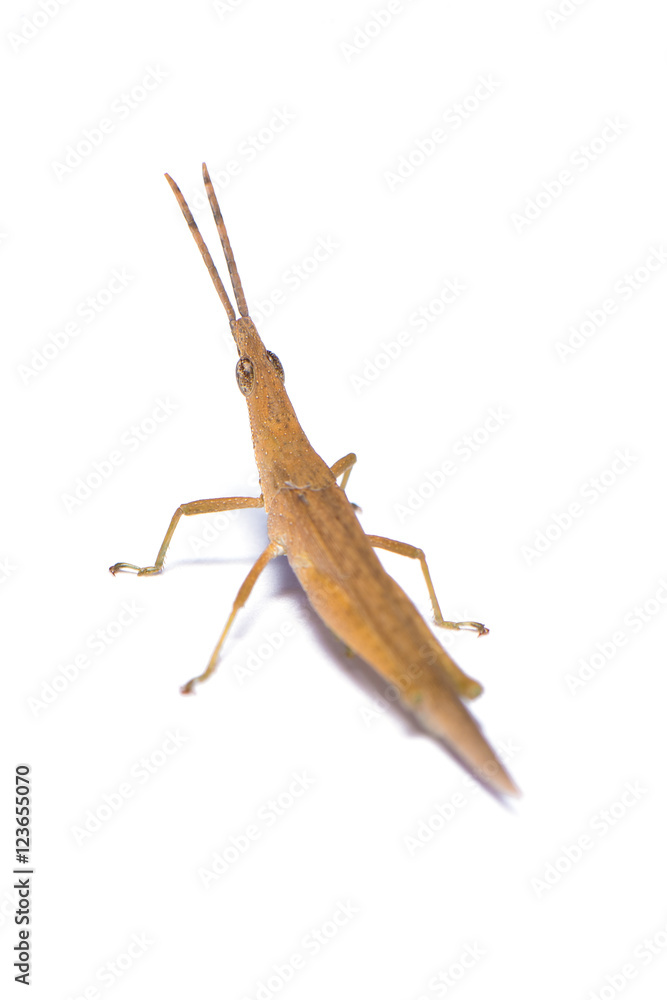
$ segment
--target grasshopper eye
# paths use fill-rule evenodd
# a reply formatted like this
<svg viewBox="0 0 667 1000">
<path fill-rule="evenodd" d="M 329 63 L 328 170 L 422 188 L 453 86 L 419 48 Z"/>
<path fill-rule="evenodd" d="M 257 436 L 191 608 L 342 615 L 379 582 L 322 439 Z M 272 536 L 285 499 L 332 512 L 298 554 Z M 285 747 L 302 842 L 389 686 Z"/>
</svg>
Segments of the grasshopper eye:
<svg viewBox="0 0 667 1000">
<path fill-rule="evenodd" d="M 238 386 L 244 396 L 249 396 L 252 392 L 254 385 L 254 367 L 252 361 L 246 357 L 241 357 L 236 366 L 236 378 Z"/>
<path fill-rule="evenodd" d="M 267 356 L 271 362 L 277 373 L 281 381 L 284 382 L 285 379 L 283 367 L 277 355 L 270 351 L 267 351 Z"/>
</svg>

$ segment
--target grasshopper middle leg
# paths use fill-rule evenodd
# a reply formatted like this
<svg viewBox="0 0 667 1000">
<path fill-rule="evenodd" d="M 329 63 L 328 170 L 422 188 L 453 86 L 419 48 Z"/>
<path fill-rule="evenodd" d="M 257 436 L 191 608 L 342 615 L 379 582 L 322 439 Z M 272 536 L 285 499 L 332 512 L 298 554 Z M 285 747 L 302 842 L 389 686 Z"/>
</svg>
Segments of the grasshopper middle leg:
<svg viewBox="0 0 667 1000">
<path fill-rule="evenodd" d="M 135 572 L 139 575 L 153 575 L 162 571 L 166 553 L 177 525 L 181 517 L 204 513 L 210 513 L 249 508 L 256 508 L 264 506 L 263 496 L 257 498 L 243 497 L 217 498 L 195 501 L 183 504 L 178 507 L 173 516 L 155 561 L 155 565 L 143 567 L 123 562 L 119 562 L 110 567 L 110 572 L 114 575 L 120 571 Z"/>
</svg>

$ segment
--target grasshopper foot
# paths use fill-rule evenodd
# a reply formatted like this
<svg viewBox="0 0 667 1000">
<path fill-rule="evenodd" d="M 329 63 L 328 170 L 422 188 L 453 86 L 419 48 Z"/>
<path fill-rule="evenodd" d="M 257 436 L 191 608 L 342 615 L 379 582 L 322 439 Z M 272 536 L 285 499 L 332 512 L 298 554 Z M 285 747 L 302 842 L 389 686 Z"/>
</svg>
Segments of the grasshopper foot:
<svg viewBox="0 0 667 1000">
<path fill-rule="evenodd" d="M 435 623 L 440 627 L 455 630 L 469 630 L 477 632 L 478 637 L 489 633 L 489 629 L 481 623 L 472 621 L 455 622 L 447 621 L 435 617 Z"/>
<path fill-rule="evenodd" d="M 161 567 L 154 566 L 142 567 L 123 562 L 119 562 L 108 568 L 110 572 L 114 576 L 119 572 L 134 572 L 138 575 L 154 575 L 161 572 Z"/>
</svg>

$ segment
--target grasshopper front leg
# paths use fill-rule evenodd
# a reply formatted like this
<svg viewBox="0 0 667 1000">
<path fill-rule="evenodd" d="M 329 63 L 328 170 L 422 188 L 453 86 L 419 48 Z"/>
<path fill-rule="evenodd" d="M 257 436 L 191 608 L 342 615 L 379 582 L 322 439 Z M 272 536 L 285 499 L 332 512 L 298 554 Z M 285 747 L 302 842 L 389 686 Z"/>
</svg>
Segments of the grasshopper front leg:
<svg viewBox="0 0 667 1000">
<path fill-rule="evenodd" d="M 351 453 L 336 461 L 330 468 L 336 479 L 341 475 L 343 475 L 340 485 L 344 491 L 348 482 L 353 466 L 356 464 L 357 458 L 356 454 Z"/>
<path fill-rule="evenodd" d="M 173 516 L 155 561 L 155 565 L 143 567 L 119 561 L 108 569 L 114 575 L 120 571 L 135 572 L 139 575 L 153 575 L 162 571 L 166 553 L 177 525 L 182 516 L 191 516 L 196 514 L 220 512 L 248 508 L 256 508 L 264 506 L 263 496 L 256 498 L 243 497 L 217 498 L 195 501 L 183 504 L 178 507 Z"/>
<path fill-rule="evenodd" d="M 340 486 L 344 492 L 353 467 L 356 464 L 357 458 L 356 454 L 350 453 L 333 464 L 330 468 L 336 479 L 342 475 Z M 353 508 L 359 513 L 361 513 L 361 509 L 358 504 L 350 501 Z"/>
</svg>

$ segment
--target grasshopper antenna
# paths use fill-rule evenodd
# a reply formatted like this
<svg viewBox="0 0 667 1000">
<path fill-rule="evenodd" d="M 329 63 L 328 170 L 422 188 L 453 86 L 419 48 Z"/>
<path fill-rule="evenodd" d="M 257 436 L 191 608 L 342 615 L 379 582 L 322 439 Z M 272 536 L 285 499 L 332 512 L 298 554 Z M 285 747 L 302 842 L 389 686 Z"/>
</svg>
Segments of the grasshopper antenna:
<svg viewBox="0 0 667 1000">
<path fill-rule="evenodd" d="M 249 317 L 247 304 L 236 265 L 231 246 L 215 192 L 205 163 L 202 163 L 202 171 L 206 192 L 211 207 L 226 260 L 236 301 L 239 309 L 240 317 Z"/>
<path fill-rule="evenodd" d="M 184 197 L 178 186 L 169 174 L 164 174 L 176 198 L 197 245 L 230 321 L 230 323 L 235 323 L 236 315 L 213 260 Z M 234 286 L 235 294 L 238 302 L 238 292 Z M 218 207 L 218 216 L 222 224 L 222 220 Z M 245 307 L 245 301 L 241 290 L 241 296 Z M 234 283 L 234 274 L 229 268 Z M 229 263 L 229 258 L 225 249 L 225 254 Z M 234 272 L 237 270 L 234 264 Z M 236 273 L 237 281 L 239 275 Z M 233 255 L 231 259 L 233 264 Z M 231 247 L 229 253 L 231 254 Z"/>
</svg>

